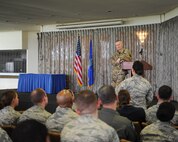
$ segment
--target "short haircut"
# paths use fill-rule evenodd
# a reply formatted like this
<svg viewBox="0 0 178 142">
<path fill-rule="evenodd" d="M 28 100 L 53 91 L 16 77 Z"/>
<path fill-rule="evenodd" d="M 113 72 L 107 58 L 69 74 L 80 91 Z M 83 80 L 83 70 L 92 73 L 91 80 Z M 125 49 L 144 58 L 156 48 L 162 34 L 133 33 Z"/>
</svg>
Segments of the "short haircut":
<svg viewBox="0 0 178 142">
<path fill-rule="evenodd" d="M 73 92 L 72 92 L 68 90 L 64 89 L 65 90 L 60 91 L 57 95 L 56 97 L 58 105 L 61 107 L 65 107 L 63 108 L 68 107 L 72 107 L 73 101 Z"/>
<path fill-rule="evenodd" d="M 120 90 L 118 94 L 119 106 L 125 105 L 129 104 L 131 97 L 130 99 L 130 95 L 128 91 L 126 90 Z"/>
<path fill-rule="evenodd" d="M 171 118 L 173 118 L 175 113 L 175 109 L 174 105 L 169 102 L 164 102 L 162 103 L 161 103 L 157 111 L 156 115 L 159 120 L 163 122 L 167 122 L 171 120 L 173 119 Z"/>
<path fill-rule="evenodd" d="M 40 88 L 36 88 L 38 89 L 33 90 L 31 94 L 31 99 L 32 103 L 36 104 L 41 103 L 43 98 L 46 96 L 46 92 L 42 89 Z"/>
<path fill-rule="evenodd" d="M 17 95 L 16 91 L 10 90 L 8 91 L 7 91 L 2 94 L 0 104 L 1 102 L 1 108 L 8 106 L 10 106 L 12 102 L 12 100 L 16 98 L 17 96 Z"/>
<path fill-rule="evenodd" d="M 98 91 L 98 96 L 102 102 L 102 104 L 106 104 L 115 102 L 117 99 L 115 92 L 115 90 L 113 86 L 105 85 L 101 87 Z"/>
<path fill-rule="evenodd" d="M 123 41 L 119 39 L 118 39 L 114 42 L 122 42 L 123 44 Z"/>
<path fill-rule="evenodd" d="M 79 110 L 81 112 L 85 112 L 94 113 L 92 112 L 96 111 L 97 107 L 97 100 L 96 96 L 92 91 L 88 90 L 84 90 L 80 92 L 79 93 L 75 99 L 75 103 L 78 111 Z"/>
<path fill-rule="evenodd" d="M 13 142 L 46 142 L 47 137 L 48 135 L 48 131 L 46 127 L 46 126 L 41 123 L 36 121 L 37 120 L 25 120 L 27 121 L 20 122 L 16 127 L 12 134 L 12 138 Z"/>
<path fill-rule="evenodd" d="M 160 99 L 167 100 L 169 100 L 172 94 L 172 90 L 171 87 L 167 86 L 168 85 L 164 85 L 160 87 L 158 91 L 158 96 L 159 94 Z"/>
<path fill-rule="evenodd" d="M 143 75 L 144 73 L 144 68 L 142 62 L 138 61 L 136 61 L 134 62 L 132 67 L 137 75 Z"/>
</svg>

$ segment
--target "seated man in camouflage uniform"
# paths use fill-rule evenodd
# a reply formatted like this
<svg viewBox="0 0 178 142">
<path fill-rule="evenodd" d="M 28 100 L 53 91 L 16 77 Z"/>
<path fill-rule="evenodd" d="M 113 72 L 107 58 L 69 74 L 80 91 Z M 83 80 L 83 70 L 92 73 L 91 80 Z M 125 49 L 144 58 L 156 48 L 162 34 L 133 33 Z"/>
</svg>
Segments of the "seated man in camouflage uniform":
<svg viewBox="0 0 178 142">
<path fill-rule="evenodd" d="M 156 113 L 160 104 L 164 102 L 169 102 L 171 101 L 173 97 L 172 94 L 172 90 L 169 86 L 165 85 L 164 85 L 159 88 L 157 96 L 158 102 L 157 104 L 151 107 L 146 110 L 146 120 L 148 124 L 150 124 L 157 121 Z M 177 124 L 178 122 L 178 115 L 177 110 L 173 118 L 172 123 Z"/>
<path fill-rule="evenodd" d="M 139 61 L 135 61 L 132 68 L 132 72 L 133 76 L 132 77 L 127 79 L 123 81 L 122 81 L 120 85 L 116 87 L 116 93 L 117 95 L 120 90 L 127 90 L 129 92 L 131 99 L 130 104 L 136 107 L 141 107 L 145 109 L 147 108 L 147 103 L 150 103 L 152 101 L 153 97 L 152 87 L 150 83 L 144 78 L 142 77 L 144 73 L 144 71 L 143 64 Z"/>
<path fill-rule="evenodd" d="M 49 117 L 46 122 L 46 127 L 47 125 L 48 130 L 52 131 L 56 131 L 61 132 L 61 131 L 63 128 L 65 124 L 66 124 L 77 117 L 78 117 L 78 114 L 77 114 L 71 109 L 73 104 L 73 96 L 71 92 L 67 90 L 63 90 L 59 92 L 56 97 L 58 106 L 56 109 L 56 112 Z"/>
<path fill-rule="evenodd" d="M 31 96 L 31 100 L 34 105 L 35 106 L 33 106 L 25 111 L 23 113 L 19 119 L 19 122 L 29 119 L 34 119 L 44 124 L 46 123 L 46 121 L 51 114 L 45 110 L 45 108 L 48 103 L 48 98 L 45 91 L 43 89 L 39 88 L 32 91 Z"/>
<path fill-rule="evenodd" d="M 131 52 L 127 49 L 123 47 L 123 42 L 119 40 L 118 39 L 115 43 L 116 50 L 117 50 L 115 54 L 114 52 L 114 54 L 110 59 L 110 60 L 112 67 L 112 80 L 111 85 L 114 87 L 118 86 L 125 78 L 125 73 L 122 69 L 121 67 L 121 63 L 124 61 L 131 61 Z"/>
<path fill-rule="evenodd" d="M 111 127 L 102 121 L 97 118 L 97 99 L 95 95 L 92 91 L 86 90 L 80 92 L 79 93 L 75 101 L 78 114 L 80 114 L 80 116 L 74 120 L 73 120 L 64 126 L 64 127 L 61 134 L 61 142 L 107 142 L 119 142 L 119 139 L 115 130 Z"/>
<path fill-rule="evenodd" d="M 4 92 L 1 97 L 1 104 L 3 109 L 0 110 L 0 125 L 16 125 L 17 121 L 19 118 L 21 114 L 19 112 L 15 111 L 15 107 L 18 106 L 19 102 L 18 96 L 16 92 L 14 91 L 6 91 L 8 92 Z"/>
<path fill-rule="evenodd" d="M 176 138 L 178 135 L 178 130 L 177 130 L 172 126 L 171 126 L 170 122 L 174 115 L 175 111 L 175 107 L 169 102 L 164 102 L 160 104 L 157 112 L 156 115 L 158 119 L 158 121 L 153 123 L 153 124 L 146 126 L 141 132 L 141 138 L 142 142 L 173 142 Z"/>
<path fill-rule="evenodd" d="M 132 124 L 132 122 L 125 117 L 120 116 L 120 114 L 116 111 L 117 103 L 117 97 L 115 93 L 115 89 L 111 86 L 105 85 L 101 87 L 98 92 L 99 100 L 98 98 L 98 103 L 103 105 L 102 109 L 99 111 L 98 115 L 100 119 L 112 127 L 116 130 L 120 139 L 125 139 L 131 141 L 137 141 L 137 136 Z"/>
</svg>

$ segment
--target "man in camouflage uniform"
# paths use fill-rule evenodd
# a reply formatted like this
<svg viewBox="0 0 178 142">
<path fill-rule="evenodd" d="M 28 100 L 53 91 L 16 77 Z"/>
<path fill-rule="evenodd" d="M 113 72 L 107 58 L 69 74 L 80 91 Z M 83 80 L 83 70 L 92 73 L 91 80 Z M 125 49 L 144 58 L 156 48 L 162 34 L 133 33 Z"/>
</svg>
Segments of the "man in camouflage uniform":
<svg viewBox="0 0 178 142">
<path fill-rule="evenodd" d="M 0 129 L 0 142 L 12 142 L 12 141 L 6 132 L 6 131 L 1 128 Z"/>
<path fill-rule="evenodd" d="M 116 87 L 116 95 L 118 95 L 118 92 L 121 90 L 127 90 L 130 94 L 131 99 L 130 104 L 137 107 L 141 107 L 145 109 L 147 108 L 147 103 L 150 103 L 152 101 L 153 97 L 152 87 L 148 81 L 141 76 L 144 74 L 143 64 L 139 61 L 135 61 L 132 68 L 132 72 L 133 76 L 132 77 L 127 79 L 122 82 L 121 83 L 120 85 Z"/>
<path fill-rule="evenodd" d="M 30 119 L 33 119 L 38 121 L 44 124 L 46 123 L 46 121 L 51 114 L 45 110 L 46 105 L 48 104 L 48 98 L 44 90 L 40 88 L 37 89 L 33 91 L 32 90 L 31 96 L 31 100 L 34 105 L 33 107 L 32 105 L 32 107 L 28 109 L 24 112 L 23 113 L 19 119 L 19 122 Z"/>
<path fill-rule="evenodd" d="M 1 97 L 1 102 L 3 107 L 4 108 L 0 110 L 0 125 L 16 125 L 17 121 L 21 114 L 19 112 L 15 111 L 15 107 L 18 106 L 19 102 L 18 96 L 16 92 L 11 90 L 9 91 L 7 91 L 3 93 Z"/>
<path fill-rule="evenodd" d="M 112 67 L 112 80 L 111 85 L 114 87 L 118 86 L 120 83 L 121 82 L 125 79 L 125 73 L 122 69 L 121 67 L 121 63 L 124 61 L 131 61 L 131 53 L 128 49 L 124 48 L 123 47 L 123 42 L 118 40 L 118 41 L 115 42 L 115 46 L 117 51 L 116 52 L 110 59 L 110 60 Z"/>
<path fill-rule="evenodd" d="M 164 102 L 169 102 L 171 101 L 173 97 L 172 96 L 172 89 L 168 86 L 164 85 L 160 87 L 158 91 L 157 100 L 158 98 L 158 103 L 155 105 L 151 107 L 146 110 L 146 120 L 148 124 L 150 124 L 157 121 L 156 113 L 160 104 Z M 177 111 L 174 115 L 174 116 L 171 122 L 176 125 L 178 124 L 178 113 Z"/>
<path fill-rule="evenodd" d="M 97 118 L 97 100 L 95 95 L 92 91 L 86 90 L 84 90 L 79 93 L 75 101 L 76 105 L 77 111 L 80 115 L 79 117 L 74 120 L 73 120 L 66 125 L 64 127 L 61 134 L 61 142 L 83 142 L 81 141 L 90 142 L 119 142 L 119 139 L 115 130 L 111 127 L 102 121 Z"/>
<path fill-rule="evenodd" d="M 63 128 L 65 124 L 66 124 L 77 117 L 78 117 L 78 114 L 77 114 L 71 109 L 73 104 L 73 96 L 71 92 L 67 90 L 63 90 L 59 92 L 56 97 L 58 105 L 57 109 L 56 107 L 56 112 L 50 116 L 47 120 L 46 125 L 48 129 L 48 130 L 52 131 L 56 131 L 61 132 L 61 131 Z"/>
<path fill-rule="evenodd" d="M 173 142 L 176 138 L 178 135 L 178 130 L 176 130 L 172 125 L 171 127 L 170 121 L 173 117 L 175 112 L 175 108 L 171 103 L 167 102 L 163 102 L 162 105 L 161 103 L 156 114 L 157 115 L 158 121 L 153 123 L 153 124 L 146 126 L 141 132 L 141 138 L 142 142 Z"/>
</svg>

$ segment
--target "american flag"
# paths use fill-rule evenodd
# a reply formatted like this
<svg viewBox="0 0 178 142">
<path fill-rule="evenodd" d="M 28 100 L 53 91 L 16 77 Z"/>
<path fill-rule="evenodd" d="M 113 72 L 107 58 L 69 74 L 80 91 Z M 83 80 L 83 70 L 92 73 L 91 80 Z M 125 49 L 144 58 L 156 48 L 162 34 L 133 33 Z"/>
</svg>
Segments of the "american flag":
<svg viewBox="0 0 178 142">
<path fill-rule="evenodd" d="M 77 81 L 80 87 L 81 86 L 83 85 L 82 76 L 82 69 L 81 54 L 81 48 L 80 41 L 80 37 L 78 37 L 77 47 L 74 63 L 74 70 L 77 76 Z"/>
</svg>

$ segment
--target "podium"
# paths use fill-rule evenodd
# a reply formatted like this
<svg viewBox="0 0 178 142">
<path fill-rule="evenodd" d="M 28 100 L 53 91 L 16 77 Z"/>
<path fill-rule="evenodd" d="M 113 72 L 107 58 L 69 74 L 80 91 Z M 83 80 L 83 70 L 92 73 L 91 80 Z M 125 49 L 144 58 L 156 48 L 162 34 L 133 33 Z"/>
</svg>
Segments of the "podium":
<svg viewBox="0 0 178 142">
<path fill-rule="evenodd" d="M 134 62 L 123 62 L 121 66 L 123 70 L 129 71 L 130 76 L 131 76 L 131 72 L 130 72 L 132 68 Z M 142 60 L 141 63 L 143 64 L 144 70 L 152 70 L 152 65 L 151 65 L 145 61 Z"/>
</svg>

